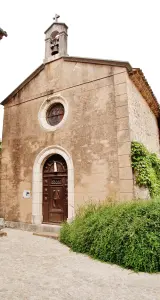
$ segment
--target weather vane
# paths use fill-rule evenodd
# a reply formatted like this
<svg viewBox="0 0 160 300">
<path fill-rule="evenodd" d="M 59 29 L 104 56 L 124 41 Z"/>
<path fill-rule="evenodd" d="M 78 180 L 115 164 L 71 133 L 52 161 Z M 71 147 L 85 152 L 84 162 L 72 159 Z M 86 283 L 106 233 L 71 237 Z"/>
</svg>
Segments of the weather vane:
<svg viewBox="0 0 160 300">
<path fill-rule="evenodd" d="M 58 18 L 61 16 L 57 14 L 54 15 L 56 16 L 52 19 L 55 20 L 56 24 L 58 22 Z"/>
</svg>

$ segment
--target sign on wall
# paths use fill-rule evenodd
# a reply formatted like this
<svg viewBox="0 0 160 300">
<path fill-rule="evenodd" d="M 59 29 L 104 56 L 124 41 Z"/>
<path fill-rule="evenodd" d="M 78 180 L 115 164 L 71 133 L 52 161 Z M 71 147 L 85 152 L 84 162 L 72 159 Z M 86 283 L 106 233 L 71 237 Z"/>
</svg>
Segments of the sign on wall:
<svg viewBox="0 0 160 300">
<path fill-rule="evenodd" d="M 31 194 L 30 190 L 24 190 L 23 193 L 23 198 L 30 198 L 31 196 Z"/>
</svg>

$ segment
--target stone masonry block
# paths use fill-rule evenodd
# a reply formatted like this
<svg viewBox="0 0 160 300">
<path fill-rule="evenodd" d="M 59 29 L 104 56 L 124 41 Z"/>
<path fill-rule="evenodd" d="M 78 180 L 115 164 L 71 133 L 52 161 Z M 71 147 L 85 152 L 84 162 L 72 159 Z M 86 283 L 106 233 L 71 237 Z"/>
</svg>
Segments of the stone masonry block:
<svg viewBox="0 0 160 300">
<path fill-rule="evenodd" d="M 115 75 L 123 72 L 123 73 L 126 72 L 126 68 L 125 68 L 114 66 L 113 68 L 113 72 Z"/>
<path fill-rule="evenodd" d="M 119 167 L 130 167 L 131 166 L 131 162 L 130 155 L 119 155 L 118 157 L 119 163 Z"/>
<path fill-rule="evenodd" d="M 126 72 L 121 72 L 123 73 L 118 73 L 114 75 L 114 79 L 115 85 L 121 84 L 122 83 L 126 83 Z"/>
<path fill-rule="evenodd" d="M 127 93 L 127 87 L 126 83 L 123 83 L 115 85 L 115 95 L 117 96 L 118 95 L 122 95 Z"/>
<path fill-rule="evenodd" d="M 133 180 L 120 180 L 120 192 L 123 193 L 133 193 Z"/>
<path fill-rule="evenodd" d="M 125 129 L 129 129 L 129 118 L 128 117 L 124 117 L 124 118 L 117 119 L 117 131 L 124 130 Z"/>
<path fill-rule="evenodd" d="M 119 118 L 127 117 L 128 115 L 128 106 L 126 105 L 119 107 L 116 108 L 116 117 Z"/>
<path fill-rule="evenodd" d="M 127 94 L 122 94 L 124 95 L 119 95 L 115 96 L 116 105 L 117 107 L 127 105 L 128 101 L 127 103 L 128 98 Z"/>
<path fill-rule="evenodd" d="M 120 130 L 122 131 L 118 131 L 117 134 L 117 138 L 119 143 L 124 142 L 130 141 L 130 135 L 129 130 Z"/>
<path fill-rule="evenodd" d="M 119 143 L 118 146 L 118 155 L 121 155 L 130 154 L 131 150 L 131 143 L 130 142 L 126 142 L 124 143 Z"/>
<path fill-rule="evenodd" d="M 130 167 L 123 167 L 119 168 L 119 175 L 120 179 L 132 179 L 133 177 L 132 168 Z"/>
</svg>

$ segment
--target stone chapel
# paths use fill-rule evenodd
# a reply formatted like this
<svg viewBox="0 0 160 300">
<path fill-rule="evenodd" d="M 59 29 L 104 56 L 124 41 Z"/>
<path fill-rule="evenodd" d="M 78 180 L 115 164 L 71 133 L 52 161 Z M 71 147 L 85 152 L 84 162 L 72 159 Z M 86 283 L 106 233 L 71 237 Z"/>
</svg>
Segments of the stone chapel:
<svg viewBox="0 0 160 300">
<path fill-rule="evenodd" d="M 18 222 L 38 225 L 43 224 L 56 224 L 68 220 L 72 220 L 79 206 L 90 201 L 107 201 L 107 198 L 112 197 L 118 201 L 126 201 L 141 196 L 141 191 L 135 186 L 130 157 L 132 140 L 141 142 L 151 151 L 159 153 L 159 118 L 160 114 L 159 105 L 142 71 L 138 68 L 134 68 L 127 62 L 69 56 L 67 50 L 67 25 L 58 21 L 57 15 L 54 22 L 45 32 L 45 57 L 42 64 L 11 93 L 1 103 L 4 107 L 4 117 L 1 162 L 0 218 L 4 218 L 6 222 Z"/>
</svg>

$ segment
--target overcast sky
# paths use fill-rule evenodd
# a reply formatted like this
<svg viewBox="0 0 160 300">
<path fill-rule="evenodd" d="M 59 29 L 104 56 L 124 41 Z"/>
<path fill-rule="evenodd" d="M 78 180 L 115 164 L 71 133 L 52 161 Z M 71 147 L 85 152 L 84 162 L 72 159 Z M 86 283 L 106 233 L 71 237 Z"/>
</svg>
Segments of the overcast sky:
<svg viewBox="0 0 160 300">
<path fill-rule="evenodd" d="M 120 60 L 129 61 L 133 67 L 140 67 L 143 71 L 154 93 L 159 101 L 160 97 L 159 71 L 160 69 L 160 45 L 159 41 L 160 19 L 159 15 L 160 9 L 160 0 L 100 0 L 96 1 L 84 0 L 77 1 L 73 0 L 5 0 L 0 2 L 0 27 L 7 31 L 8 37 L 4 37 L 0 42 L 0 102 L 9 94 L 31 73 L 43 62 L 44 54 L 44 32 L 53 21 L 54 14 L 57 13 L 61 16 L 60 21 L 65 23 L 69 26 L 68 35 L 68 55 L 77 56 Z M 2 114 L 3 110 L 1 106 L 0 111 L 0 137 L 2 128 Z"/>
</svg>

